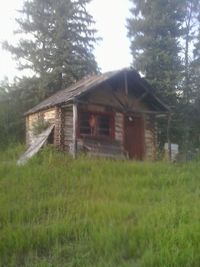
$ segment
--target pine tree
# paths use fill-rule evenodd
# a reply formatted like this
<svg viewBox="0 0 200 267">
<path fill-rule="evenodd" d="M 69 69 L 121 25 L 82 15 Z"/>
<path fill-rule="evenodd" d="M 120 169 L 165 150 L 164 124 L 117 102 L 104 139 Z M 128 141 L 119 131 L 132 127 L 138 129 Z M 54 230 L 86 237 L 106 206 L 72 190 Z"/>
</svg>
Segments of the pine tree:
<svg viewBox="0 0 200 267">
<path fill-rule="evenodd" d="M 175 115 L 171 123 L 170 138 L 172 142 L 177 142 L 178 136 L 180 136 L 177 120 L 177 112 L 178 96 L 177 92 L 181 83 L 182 67 L 180 55 L 181 47 L 179 43 L 179 38 L 182 33 L 182 25 L 184 17 L 184 10 L 182 4 L 182 0 L 131 0 L 133 4 L 131 11 L 131 18 L 128 19 L 128 33 L 131 43 L 131 50 L 133 58 L 133 65 L 137 70 L 141 72 L 152 85 L 157 95 L 167 104 L 173 109 Z M 165 119 L 159 121 L 158 127 L 159 129 L 159 141 L 160 147 L 162 150 L 164 144 L 167 140 L 167 120 Z"/>
<path fill-rule="evenodd" d="M 93 53 L 94 44 L 98 41 L 95 36 L 96 32 L 93 28 L 94 22 L 92 16 L 89 15 L 86 8 L 90 0 L 25 0 L 17 22 L 19 26 L 18 34 L 21 38 L 16 46 L 11 45 L 5 42 L 3 47 L 10 51 L 18 62 L 18 66 L 20 70 L 31 70 L 30 74 L 34 74 L 31 78 L 24 77 L 17 79 L 11 84 L 4 82 L 0 85 L 0 135 L 1 139 L 0 146 L 8 144 L 10 140 L 17 141 L 24 139 L 24 124 L 23 113 L 49 95 L 54 92 L 68 86 L 84 76 L 99 71 Z"/>
<path fill-rule="evenodd" d="M 198 40 L 195 44 L 194 55 L 194 59 L 191 65 L 192 72 L 193 86 L 192 85 L 193 91 L 193 100 L 197 100 L 198 98 L 200 101 L 200 30 L 199 28 Z"/>
<path fill-rule="evenodd" d="M 197 56 L 195 52 L 196 48 L 195 47 L 194 52 L 192 56 L 192 50 L 194 42 L 197 36 L 198 16 L 200 9 L 200 5 L 199 0 L 183 0 L 184 19 L 182 27 L 183 33 L 182 37 L 183 41 L 182 49 L 183 55 L 183 64 L 184 68 L 183 75 L 183 103 L 188 104 L 193 98 L 193 90 L 192 86 L 193 82 L 193 72 L 194 70 L 192 66 L 193 64 L 194 66 L 193 61 L 196 61 L 195 57 Z"/>
<path fill-rule="evenodd" d="M 196 60 L 192 51 L 195 40 L 196 39 L 198 22 L 198 16 L 200 5 L 199 0 L 184 0 L 182 4 L 183 8 L 184 15 L 184 19 L 182 25 L 182 34 L 181 38 L 182 50 L 182 59 L 183 69 L 181 85 L 181 96 L 179 101 L 179 105 L 178 109 L 179 115 L 181 134 L 180 141 L 182 138 L 182 149 L 185 154 L 193 147 L 197 145 L 198 135 L 198 129 L 196 121 L 195 114 L 197 110 L 195 106 L 196 98 L 196 91 L 195 87 L 197 77 L 195 73 L 198 68 L 198 60 Z"/>
<path fill-rule="evenodd" d="M 86 8 L 90 0 L 26 0 L 22 10 L 20 11 L 21 15 L 17 20 L 19 27 L 19 33 L 22 37 L 17 46 L 10 45 L 6 42 L 4 45 L 15 57 L 19 62 L 19 69 L 23 70 L 28 69 L 32 70 L 40 79 L 38 86 L 41 88 L 41 97 L 45 97 L 44 92 L 44 87 L 51 92 L 65 87 L 76 81 L 86 75 L 93 73 L 97 71 L 97 65 L 93 54 L 93 50 L 96 39 L 95 35 L 96 31 L 92 28 L 94 23 L 92 16 L 88 14 Z"/>
<path fill-rule="evenodd" d="M 186 134 L 189 136 L 187 144 L 188 142 L 191 147 L 191 142 L 195 148 L 199 148 L 200 144 L 200 5 L 196 5 L 194 11 L 193 11 L 196 16 L 196 18 L 193 17 L 192 38 L 190 33 L 189 38 L 190 51 L 188 57 L 189 65 L 189 69 L 188 98 L 189 98 L 188 102 L 184 101 L 187 103 L 187 107 L 190 106 L 191 108 L 191 112 L 185 112 L 185 124 L 187 124 L 185 128 Z M 185 83 L 185 89 L 187 89 L 187 83 Z M 192 48 L 193 46 L 193 53 L 191 54 Z"/>
<path fill-rule="evenodd" d="M 128 35 L 131 41 L 131 50 L 133 57 L 133 64 L 135 68 L 144 74 L 156 90 L 158 95 L 171 105 L 176 104 L 176 93 L 179 82 L 181 66 L 181 63 L 179 55 L 180 49 L 178 38 L 181 34 L 180 26 L 183 19 L 183 12 L 180 0 L 176 1 L 172 0 L 132 0 L 133 4 L 133 8 L 131 10 L 132 17 L 128 20 Z"/>
</svg>

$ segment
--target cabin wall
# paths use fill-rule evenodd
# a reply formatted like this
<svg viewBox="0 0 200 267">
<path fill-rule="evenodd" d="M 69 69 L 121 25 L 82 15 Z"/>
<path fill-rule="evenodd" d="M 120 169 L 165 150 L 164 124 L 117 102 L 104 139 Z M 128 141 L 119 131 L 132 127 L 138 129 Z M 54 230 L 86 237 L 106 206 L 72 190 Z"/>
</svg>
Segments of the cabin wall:
<svg viewBox="0 0 200 267">
<path fill-rule="evenodd" d="M 99 105 L 91 104 L 83 104 L 79 106 L 79 110 L 82 110 L 96 112 L 113 112 L 114 116 L 114 129 L 115 133 L 114 140 L 118 142 L 120 147 L 124 150 L 124 138 L 125 138 L 124 133 L 125 132 L 124 125 L 124 114 L 121 112 L 117 111 L 116 112 L 114 107 L 112 108 L 98 104 Z M 144 115 L 144 134 L 145 152 L 144 159 L 150 161 L 152 161 L 156 159 L 157 142 L 157 135 L 155 117 L 154 115 L 146 115 L 148 114 Z M 83 138 L 78 138 L 78 147 L 82 147 L 84 143 L 85 142 L 81 139 Z M 71 125 L 71 130 L 73 124 L 72 119 L 69 125 Z M 138 107 L 144 108 L 143 107 L 143 105 L 140 106 L 138 102 Z M 71 137 L 72 136 L 73 132 L 70 132 Z M 72 147 L 72 138 L 70 141 Z M 101 141 L 98 140 L 98 143 L 101 144 Z M 72 118 L 72 114 L 71 113 L 70 118 Z M 103 145 L 103 140 L 102 143 Z"/>
<path fill-rule="evenodd" d="M 107 139 L 101 138 L 103 139 L 92 137 L 83 137 L 79 136 L 79 131 L 77 131 L 77 146 L 78 152 L 87 152 L 91 155 L 95 155 L 107 157 L 109 153 L 116 158 L 124 158 L 123 151 L 123 114 L 119 112 L 116 112 L 107 107 L 102 105 L 88 104 L 78 104 L 78 118 L 82 111 L 88 111 L 98 113 L 104 113 L 113 114 L 113 119 L 114 117 L 113 124 L 113 129 L 115 134 L 113 139 Z M 66 112 L 65 119 L 65 124 L 64 128 L 65 136 L 65 149 L 68 149 L 70 153 L 73 153 L 73 109 L 71 108 Z"/>
<path fill-rule="evenodd" d="M 150 108 L 144 102 L 137 99 L 130 90 L 127 98 L 123 86 L 119 87 L 114 90 L 108 83 L 103 83 L 98 89 L 91 92 L 82 100 L 87 103 L 84 108 L 93 111 L 106 112 L 110 112 L 108 111 L 114 112 L 115 116 L 115 140 L 119 141 L 122 147 L 124 146 L 124 137 L 125 139 L 124 132 L 125 132 L 124 125 L 124 107 L 134 111 L 141 111 L 144 117 L 144 134 L 145 152 L 144 159 L 151 161 L 155 160 L 157 155 L 157 138 L 156 121 L 155 116 L 151 114 L 147 114 Z"/>
<path fill-rule="evenodd" d="M 145 118 L 145 159 L 151 161 L 152 161 L 156 160 L 157 142 L 157 133 L 155 116 L 151 115 L 146 115 Z"/>
<path fill-rule="evenodd" d="M 60 107 L 56 107 L 55 110 L 55 117 L 54 122 L 55 126 L 54 131 L 54 144 L 56 148 L 61 149 L 62 147 L 62 124 L 63 116 L 62 109 Z"/>
<path fill-rule="evenodd" d="M 119 148 L 118 152 L 124 151 L 124 135 L 125 131 L 124 126 L 124 106 L 134 110 L 148 111 L 148 107 L 132 95 L 126 96 L 123 89 L 118 88 L 113 94 L 112 90 L 107 83 L 95 90 L 80 99 L 82 101 L 78 106 L 78 114 L 80 114 L 81 110 L 87 111 L 98 112 L 113 113 L 114 119 L 114 140 L 108 141 L 106 144 L 111 150 L 116 149 L 115 145 Z M 67 151 L 72 152 L 73 148 L 73 107 L 71 103 L 67 105 L 53 108 L 30 115 L 26 117 L 26 141 L 29 146 L 34 140 L 33 129 L 34 125 L 40 117 L 43 117 L 45 121 L 49 121 L 51 124 L 55 124 L 54 133 L 54 143 L 57 148 Z M 144 118 L 145 158 L 145 160 L 156 160 L 157 138 L 155 116 L 145 114 Z M 78 149 L 81 150 L 84 144 L 83 138 L 77 136 Z M 99 146 L 105 146 L 105 142 L 102 140 L 98 140 L 97 142 Z"/>
<path fill-rule="evenodd" d="M 34 126 L 40 118 L 43 118 L 45 122 L 46 121 L 50 122 L 50 124 L 54 124 L 55 122 L 56 112 L 56 108 L 52 108 L 47 110 L 42 111 L 26 116 L 26 142 L 27 146 L 31 145 L 34 141 L 34 131 L 33 133 Z"/>
<path fill-rule="evenodd" d="M 39 118 L 43 117 L 45 121 L 49 121 L 51 124 L 55 124 L 54 135 L 54 145 L 59 149 L 67 151 L 72 152 L 73 142 L 73 110 L 72 105 L 68 105 L 62 108 L 58 107 L 33 114 L 26 117 L 26 141 L 27 145 L 31 145 L 34 140 L 33 128 L 35 124 Z M 151 115 L 145 115 L 144 117 L 145 125 L 144 129 L 145 143 L 145 160 L 152 161 L 156 159 L 157 143 L 157 136 L 156 123 L 155 116 Z M 117 141 L 123 151 L 124 139 L 124 114 L 121 112 L 115 112 L 113 108 L 114 120 L 114 132 L 115 130 L 114 140 Z M 80 113 L 82 109 L 95 112 L 108 112 L 108 107 L 99 105 L 92 104 L 84 105 L 83 104 L 78 108 Z M 83 145 L 83 141 L 82 138 L 78 138 L 78 146 L 80 149 Z M 102 142 L 98 140 L 98 145 Z"/>
<path fill-rule="evenodd" d="M 92 104 L 84 105 L 83 104 L 79 106 L 79 112 L 80 114 L 81 110 L 95 112 L 108 112 L 113 113 L 114 119 L 114 132 L 115 134 L 114 139 L 119 142 L 121 146 L 123 146 L 124 138 L 124 117 L 123 113 L 119 112 L 115 112 L 115 110 L 113 110 L 111 111 L 108 107 L 99 105 Z M 70 125 L 73 125 L 73 121 L 70 121 Z M 73 116 L 73 114 L 71 114 L 71 119 Z M 70 134 L 72 134 L 71 131 Z"/>
<path fill-rule="evenodd" d="M 73 107 L 72 105 L 68 105 L 62 108 L 63 119 L 62 122 L 62 129 L 62 146 L 64 150 L 71 152 L 73 141 Z"/>
<path fill-rule="evenodd" d="M 124 117 L 123 113 L 116 112 L 115 115 L 115 140 L 119 141 L 122 146 L 123 146 L 124 140 Z"/>
</svg>

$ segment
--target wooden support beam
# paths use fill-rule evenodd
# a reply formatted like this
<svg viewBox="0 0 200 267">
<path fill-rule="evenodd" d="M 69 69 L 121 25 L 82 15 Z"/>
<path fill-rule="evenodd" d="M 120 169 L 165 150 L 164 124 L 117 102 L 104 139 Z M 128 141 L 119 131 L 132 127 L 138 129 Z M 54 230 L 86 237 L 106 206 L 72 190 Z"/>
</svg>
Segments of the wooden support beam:
<svg viewBox="0 0 200 267">
<path fill-rule="evenodd" d="M 148 92 L 144 91 L 146 92 L 144 93 L 139 97 L 135 99 L 139 102 L 141 102 L 148 94 Z"/>
<path fill-rule="evenodd" d="M 161 115 L 165 115 L 165 116 L 169 115 L 169 112 L 156 111 L 144 110 L 137 109 L 133 108 L 130 109 L 122 108 L 122 106 L 117 108 L 117 107 L 112 106 L 108 105 L 104 105 L 99 103 L 91 102 L 89 101 L 77 100 L 77 104 L 78 103 L 85 105 L 90 105 L 88 104 L 95 105 L 101 107 L 103 107 L 111 109 L 114 111 L 124 113 L 131 113 L 148 114 Z"/>
<path fill-rule="evenodd" d="M 171 122 L 171 114 L 169 114 L 168 117 L 167 130 L 167 134 L 168 148 L 168 155 L 170 162 L 171 160 L 171 140 L 170 136 Z"/>
<path fill-rule="evenodd" d="M 127 72 L 128 71 L 124 70 L 124 77 L 125 89 L 125 93 L 127 97 L 128 95 L 128 85 Z"/>
<path fill-rule="evenodd" d="M 72 150 L 73 158 L 75 159 L 77 155 L 77 135 L 78 119 L 78 113 L 77 104 L 75 101 L 73 104 L 73 152 Z"/>
</svg>

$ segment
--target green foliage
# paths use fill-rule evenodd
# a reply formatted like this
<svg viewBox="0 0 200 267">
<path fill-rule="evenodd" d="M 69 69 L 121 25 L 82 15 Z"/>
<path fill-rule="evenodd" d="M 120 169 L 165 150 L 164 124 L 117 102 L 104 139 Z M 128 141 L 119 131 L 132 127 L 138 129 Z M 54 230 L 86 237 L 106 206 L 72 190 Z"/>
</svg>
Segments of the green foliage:
<svg viewBox="0 0 200 267">
<path fill-rule="evenodd" d="M 168 0 L 131 0 L 133 6 L 131 10 L 131 16 L 128 20 L 128 33 L 131 43 L 131 50 L 133 57 L 133 64 L 136 69 L 145 75 L 146 79 L 151 83 L 157 95 L 169 106 L 173 108 L 178 106 L 178 102 L 177 95 L 182 78 L 182 67 L 180 53 L 181 49 L 179 39 L 182 33 L 180 26 L 184 18 L 183 6 L 183 2 L 179 0 L 174 1 Z M 167 119 L 158 121 L 159 135 L 159 142 L 161 147 L 163 148 L 164 143 L 167 142 Z M 171 126 L 171 140 L 178 143 L 180 136 L 178 135 L 177 122 L 173 120 Z"/>
<path fill-rule="evenodd" d="M 183 165 L 173 165 L 162 163 L 144 163 L 112 161 L 101 159 L 80 158 L 75 161 L 66 154 L 58 153 L 48 149 L 43 151 L 26 165 L 22 167 L 16 167 L 13 156 L 22 151 L 19 147 L 19 151 L 4 153 L 0 165 L 0 266 L 28 266 L 50 266 L 111 267 L 127 267 L 138 266 L 142 267 L 169 266 L 177 267 L 198 266 L 200 261 L 199 228 L 200 215 L 199 210 L 200 203 L 199 196 L 200 179 L 199 175 L 200 171 L 199 163 L 194 163 Z"/>
<path fill-rule="evenodd" d="M 176 104 L 176 93 L 178 84 L 180 80 L 181 61 L 179 56 L 180 48 L 177 37 L 181 37 L 180 24 L 183 19 L 183 15 L 181 1 L 146 0 L 148 1 L 140 0 L 134 0 L 132 9 L 131 10 L 131 17 L 128 21 L 128 35 L 131 41 L 131 50 L 133 57 L 133 64 L 136 69 L 142 72 L 154 87 L 158 95 L 171 105 Z"/>
<path fill-rule="evenodd" d="M 195 41 L 193 52 L 193 60 L 191 66 L 191 73 L 192 89 L 192 96 L 191 96 L 194 102 L 195 100 L 198 102 L 200 98 L 199 90 L 200 78 L 200 8 L 199 6 L 198 23 L 198 32 L 196 37 L 197 37 Z"/>
<path fill-rule="evenodd" d="M 20 142 L 24 140 L 25 126 L 25 120 L 23 116 L 24 112 L 25 112 L 37 103 L 38 103 L 38 100 L 42 98 L 42 94 L 39 90 L 38 85 L 38 78 L 35 77 L 31 78 L 25 78 L 20 79 L 16 79 L 12 85 L 6 81 L 1 84 L 0 89 L 0 147 L 4 147 L 8 146 L 13 143 Z"/>
<path fill-rule="evenodd" d="M 200 92 L 199 88 L 200 82 L 200 28 L 199 26 L 197 38 L 194 46 L 194 50 L 193 52 L 194 56 L 194 60 L 192 61 L 191 68 L 191 78 L 192 82 L 191 84 L 192 94 L 191 96 L 193 104 L 193 114 L 192 118 L 194 118 L 191 120 L 192 128 L 195 132 L 196 140 L 197 138 L 199 142 L 200 140 Z M 200 12 L 199 15 L 198 21 L 200 22 Z"/>
<path fill-rule="evenodd" d="M 196 38 L 197 34 L 198 23 L 198 17 L 200 13 L 200 4 L 198 0 L 183 0 L 184 19 L 182 27 L 183 31 L 182 37 L 183 39 L 183 46 L 182 50 L 183 54 L 183 64 L 184 68 L 183 75 L 183 83 L 182 87 L 183 92 L 182 99 L 184 103 L 188 104 L 193 98 L 193 93 L 194 87 L 193 89 L 194 84 L 193 79 L 193 69 L 192 67 L 195 56 L 191 53 L 193 48 L 194 42 Z"/>
<path fill-rule="evenodd" d="M 23 70 L 26 69 L 31 70 L 34 75 L 32 78 L 24 77 L 17 79 L 11 84 L 4 80 L 0 85 L 0 147 L 6 146 L 10 143 L 23 140 L 25 123 L 23 115 L 26 111 L 37 104 L 56 91 L 68 86 L 75 82 L 84 76 L 98 71 L 93 52 L 94 45 L 97 39 L 95 38 L 96 31 L 93 27 L 94 23 L 92 16 L 87 11 L 87 4 L 91 1 L 87 0 L 80 0 L 76 1 L 70 0 L 33 0 L 25 2 L 17 20 L 19 27 L 18 35 L 21 37 L 19 43 L 15 46 L 5 42 L 3 47 L 12 53 L 19 64 L 19 69 Z"/>
<path fill-rule="evenodd" d="M 34 135 L 37 135 L 41 133 L 45 130 L 50 126 L 50 122 L 49 121 L 45 121 L 44 118 L 38 118 L 38 120 L 37 121 L 33 123 L 33 128 L 32 130 Z"/>
<path fill-rule="evenodd" d="M 170 106 L 173 113 L 171 128 L 171 141 L 179 144 L 182 150 L 186 152 L 190 149 L 200 147 L 199 138 L 199 109 L 199 67 L 200 62 L 198 59 L 199 50 L 198 33 L 200 10 L 200 4 L 198 0 L 132 0 L 133 6 L 131 10 L 131 15 L 128 21 L 128 34 L 131 41 L 131 50 L 133 57 L 133 64 L 139 71 L 143 73 L 155 89 L 156 93 Z M 159 125 L 160 130 L 161 144 L 166 143 L 166 119 L 165 122 L 161 121 Z M 194 42 L 195 43 L 194 56 L 192 53 Z"/>
<path fill-rule="evenodd" d="M 97 65 L 93 54 L 93 50 L 96 39 L 95 35 L 96 31 L 93 27 L 94 23 L 92 16 L 87 11 L 87 5 L 91 0 L 80 0 L 76 1 L 68 0 L 33 0 L 24 2 L 23 8 L 20 12 L 20 16 L 17 20 L 19 27 L 18 33 L 22 36 L 17 46 L 9 45 L 6 41 L 3 46 L 12 53 L 19 62 L 19 69 L 29 69 L 40 76 L 41 86 L 50 93 L 54 92 L 70 85 L 84 76 L 97 71 Z"/>
</svg>

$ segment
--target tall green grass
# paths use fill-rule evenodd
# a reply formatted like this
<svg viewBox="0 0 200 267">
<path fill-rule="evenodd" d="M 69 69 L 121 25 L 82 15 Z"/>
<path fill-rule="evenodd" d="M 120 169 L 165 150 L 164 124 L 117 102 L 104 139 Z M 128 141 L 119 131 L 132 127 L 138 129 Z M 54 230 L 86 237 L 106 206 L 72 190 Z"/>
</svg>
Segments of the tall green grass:
<svg viewBox="0 0 200 267">
<path fill-rule="evenodd" d="M 172 165 L 165 163 L 141 163 L 125 161 L 124 162 L 99 159 L 80 158 L 75 161 L 65 154 L 55 152 L 49 149 L 44 151 L 34 158 L 25 166 L 17 167 L 15 161 L 22 148 L 18 148 L 0 154 L 0 266 L 54 267 L 93 267 L 144 267 L 183 267 L 200 266 L 200 166 L 199 162 L 182 165 Z"/>
</svg>

